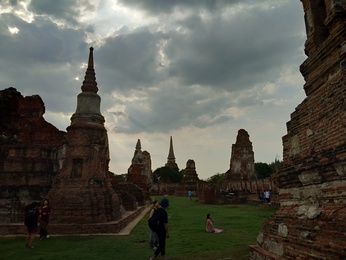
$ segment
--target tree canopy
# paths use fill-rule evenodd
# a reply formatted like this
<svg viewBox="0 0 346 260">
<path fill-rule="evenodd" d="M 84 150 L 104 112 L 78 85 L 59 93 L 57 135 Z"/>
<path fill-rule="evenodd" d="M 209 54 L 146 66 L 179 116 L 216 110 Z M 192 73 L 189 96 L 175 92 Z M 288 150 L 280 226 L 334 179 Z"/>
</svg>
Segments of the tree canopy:
<svg viewBox="0 0 346 260">
<path fill-rule="evenodd" d="M 209 183 L 214 184 L 218 184 L 223 182 L 224 178 L 224 173 L 220 174 L 222 173 L 218 173 L 210 177 L 206 180 Z"/>
<path fill-rule="evenodd" d="M 179 169 L 175 169 L 168 167 L 159 167 L 161 168 L 157 168 L 153 173 L 153 182 L 156 183 L 160 180 L 160 181 L 167 182 L 177 183 L 181 182 L 181 181 L 183 177 L 183 171 L 180 171 L 179 173 Z"/>
</svg>

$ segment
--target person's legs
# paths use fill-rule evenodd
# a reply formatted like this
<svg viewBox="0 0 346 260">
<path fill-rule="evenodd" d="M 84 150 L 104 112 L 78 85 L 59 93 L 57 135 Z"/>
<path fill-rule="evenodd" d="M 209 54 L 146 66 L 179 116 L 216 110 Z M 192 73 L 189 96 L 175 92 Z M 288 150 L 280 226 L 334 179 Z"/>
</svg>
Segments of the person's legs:
<svg viewBox="0 0 346 260">
<path fill-rule="evenodd" d="M 38 229 L 37 227 L 33 228 L 28 228 L 28 232 L 29 234 L 28 238 L 27 247 L 32 248 L 33 248 L 33 242 L 37 233 Z"/>
<path fill-rule="evenodd" d="M 44 238 L 45 236 L 45 232 L 44 228 L 45 224 L 42 220 L 40 224 L 39 231 L 40 239 Z"/>
<path fill-rule="evenodd" d="M 26 238 L 26 245 L 28 248 L 29 245 L 31 234 L 29 230 L 29 229 L 28 227 L 28 232 Z"/>
<path fill-rule="evenodd" d="M 161 254 L 164 260 L 165 258 L 165 246 L 166 234 L 164 233 L 157 233 L 159 240 L 159 244 L 156 250 L 155 251 L 154 256 L 152 258 L 153 260 L 156 259 L 157 256 L 161 253 Z"/>
</svg>

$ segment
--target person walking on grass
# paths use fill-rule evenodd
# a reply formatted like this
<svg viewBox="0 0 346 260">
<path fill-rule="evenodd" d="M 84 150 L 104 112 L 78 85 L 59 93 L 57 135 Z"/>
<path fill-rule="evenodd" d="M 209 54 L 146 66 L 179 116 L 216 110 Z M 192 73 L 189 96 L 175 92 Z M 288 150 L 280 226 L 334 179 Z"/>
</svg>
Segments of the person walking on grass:
<svg viewBox="0 0 346 260">
<path fill-rule="evenodd" d="M 49 216 L 50 216 L 52 210 L 51 209 L 48 199 L 44 199 L 42 203 L 42 206 L 40 212 L 40 239 L 47 238 L 49 238 L 48 231 Z"/>
<path fill-rule="evenodd" d="M 39 214 L 38 205 L 40 205 L 36 202 L 33 202 L 25 208 L 25 216 L 24 223 L 27 228 L 26 247 L 30 248 L 30 249 L 34 248 L 33 243 L 33 242 L 38 231 L 38 222 Z"/>
<path fill-rule="evenodd" d="M 158 246 L 159 240 L 157 233 L 153 231 L 150 229 L 149 241 L 150 247 L 156 250 Z M 149 218 L 151 218 L 157 211 L 160 206 L 158 200 L 154 200 L 153 203 L 153 207 L 150 213 Z"/>
<path fill-rule="evenodd" d="M 165 256 L 166 238 L 169 238 L 168 219 L 168 215 L 166 209 L 168 208 L 169 204 L 169 203 L 168 199 L 164 198 L 160 201 L 160 206 L 157 210 L 156 214 L 158 214 L 158 219 L 159 221 L 157 234 L 159 238 L 159 244 L 157 248 L 154 253 L 154 256 L 151 257 L 150 260 L 155 260 L 160 253 L 162 257 L 162 259 L 165 259 Z"/>
</svg>

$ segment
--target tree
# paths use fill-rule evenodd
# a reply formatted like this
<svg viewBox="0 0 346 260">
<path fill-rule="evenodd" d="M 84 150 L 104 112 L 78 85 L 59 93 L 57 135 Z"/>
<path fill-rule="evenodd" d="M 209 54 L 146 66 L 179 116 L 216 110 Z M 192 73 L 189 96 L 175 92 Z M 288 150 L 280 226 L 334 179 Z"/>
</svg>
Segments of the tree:
<svg viewBox="0 0 346 260">
<path fill-rule="evenodd" d="M 283 163 L 284 162 L 279 160 L 279 156 L 277 155 L 274 162 L 273 162 L 268 165 L 272 168 L 272 172 L 275 173 L 279 171 L 282 166 Z"/>
<path fill-rule="evenodd" d="M 218 173 L 210 177 L 205 181 L 212 184 L 218 184 L 223 182 L 224 178 L 224 173 L 220 174 L 222 173 Z"/>
<path fill-rule="evenodd" d="M 168 182 L 177 183 L 181 182 L 181 181 L 183 177 L 182 171 L 180 172 L 179 173 L 179 169 L 173 169 L 169 167 L 159 167 L 161 168 L 157 168 L 153 173 L 153 182 L 156 183 L 160 180 L 164 182 Z"/>
<path fill-rule="evenodd" d="M 274 172 L 270 166 L 266 163 L 258 162 L 259 163 L 255 163 L 255 170 L 259 179 L 263 179 L 269 177 Z"/>
</svg>

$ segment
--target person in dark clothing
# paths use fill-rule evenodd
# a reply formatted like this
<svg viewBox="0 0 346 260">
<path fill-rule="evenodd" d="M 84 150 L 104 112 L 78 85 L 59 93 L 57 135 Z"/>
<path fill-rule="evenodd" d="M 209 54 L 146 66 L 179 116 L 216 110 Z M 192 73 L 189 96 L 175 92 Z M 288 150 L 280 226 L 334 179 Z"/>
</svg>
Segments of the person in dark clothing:
<svg viewBox="0 0 346 260">
<path fill-rule="evenodd" d="M 38 207 L 39 203 L 35 202 L 33 202 L 25 208 L 25 218 L 24 223 L 27 228 L 26 247 L 31 248 L 29 249 L 34 248 L 33 243 L 33 241 L 38 231 L 38 218 L 40 213 L 39 212 Z"/>
<path fill-rule="evenodd" d="M 156 250 L 158 246 L 159 241 L 158 236 L 155 231 L 150 230 L 149 241 L 150 247 Z M 159 207 L 159 203 L 158 200 L 154 200 L 153 203 L 153 207 L 151 211 L 149 216 L 150 218 L 155 214 Z"/>
<path fill-rule="evenodd" d="M 162 255 L 162 259 L 165 259 L 165 254 L 166 238 L 169 238 L 168 221 L 168 215 L 166 209 L 169 205 L 169 203 L 168 199 L 164 198 L 165 199 L 162 199 L 160 203 L 160 207 L 157 209 L 157 213 L 155 214 L 159 214 L 159 225 L 158 229 L 157 234 L 159 238 L 159 245 L 155 251 L 154 256 L 149 259 L 151 260 L 155 260 L 160 253 Z"/>
</svg>

